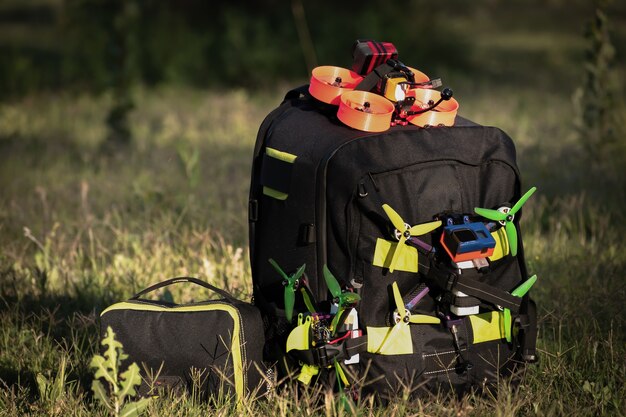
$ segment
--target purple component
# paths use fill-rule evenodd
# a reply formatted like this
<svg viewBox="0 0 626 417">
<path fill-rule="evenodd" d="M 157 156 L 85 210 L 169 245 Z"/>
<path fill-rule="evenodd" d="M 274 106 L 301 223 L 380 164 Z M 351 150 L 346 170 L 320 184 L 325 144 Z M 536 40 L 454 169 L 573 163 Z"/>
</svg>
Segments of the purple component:
<svg viewBox="0 0 626 417">
<path fill-rule="evenodd" d="M 415 248 L 423 250 L 426 254 L 428 254 L 435 251 L 434 247 L 419 239 L 415 237 L 410 237 L 406 242 Z"/>
<path fill-rule="evenodd" d="M 416 304 L 429 292 L 429 289 L 430 288 L 426 287 L 416 295 L 413 299 L 409 301 L 406 306 L 407 310 L 411 311 Z"/>
<path fill-rule="evenodd" d="M 450 316 L 446 316 L 445 319 L 445 323 L 447 328 L 451 328 L 462 324 L 463 320 L 462 318 L 452 319 L 451 320 Z"/>
</svg>

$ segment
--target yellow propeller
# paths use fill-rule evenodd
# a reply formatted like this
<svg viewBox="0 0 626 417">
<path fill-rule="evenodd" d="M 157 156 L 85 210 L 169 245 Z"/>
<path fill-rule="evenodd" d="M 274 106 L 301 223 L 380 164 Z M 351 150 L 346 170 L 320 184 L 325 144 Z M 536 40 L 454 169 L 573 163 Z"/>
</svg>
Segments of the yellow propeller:
<svg viewBox="0 0 626 417">
<path fill-rule="evenodd" d="M 398 238 L 398 243 L 394 252 L 389 268 L 389 272 L 393 273 L 397 261 L 405 248 L 406 240 L 413 236 L 420 236 L 431 232 L 441 226 L 442 222 L 440 221 L 435 221 L 411 226 L 406 223 L 396 211 L 387 204 L 383 204 L 382 207 L 393 225 L 398 232 L 396 237 Z"/>
</svg>

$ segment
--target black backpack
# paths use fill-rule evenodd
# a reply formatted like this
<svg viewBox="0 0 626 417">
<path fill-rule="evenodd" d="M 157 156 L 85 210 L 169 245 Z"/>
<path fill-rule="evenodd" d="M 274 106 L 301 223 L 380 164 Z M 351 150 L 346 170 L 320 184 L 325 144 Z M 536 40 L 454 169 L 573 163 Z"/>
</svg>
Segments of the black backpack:
<svg viewBox="0 0 626 417">
<path fill-rule="evenodd" d="M 323 381 L 366 395 L 376 394 L 383 399 L 407 387 L 431 390 L 451 390 L 461 393 L 491 385 L 502 376 L 517 375 L 525 363 L 535 361 L 536 319 L 535 306 L 527 292 L 535 278 L 528 280 L 519 225 L 521 210 L 503 221 L 490 221 L 476 214 L 475 207 L 494 209 L 517 204 L 522 195 L 514 143 L 498 128 L 482 126 L 458 116 L 453 127 L 394 126 L 384 132 L 368 133 L 347 127 L 336 118 L 337 109 L 311 97 L 306 86 L 288 92 L 282 104 L 267 116 L 259 130 L 254 153 L 249 204 L 250 251 L 255 304 L 263 311 L 266 337 L 264 359 L 274 365 L 279 377 L 291 376 L 306 384 Z M 517 255 L 512 257 L 507 227 L 517 234 Z M 403 233 L 407 233 L 397 259 L 393 259 Z M 478 262 L 461 255 L 483 253 Z M 426 232 L 408 227 L 427 223 Z M 285 290 L 296 295 L 286 302 Z M 358 324 L 350 310 L 355 305 Z M 338 293 L 334 278 L 342 289 Z M 399 232 L 404 221 L 408 226 Z"/>
</svg>

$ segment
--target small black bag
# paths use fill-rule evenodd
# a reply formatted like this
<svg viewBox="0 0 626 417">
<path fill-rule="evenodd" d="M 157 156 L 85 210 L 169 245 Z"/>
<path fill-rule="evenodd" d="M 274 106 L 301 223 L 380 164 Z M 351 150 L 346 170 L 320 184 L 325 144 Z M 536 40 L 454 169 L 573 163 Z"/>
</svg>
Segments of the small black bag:
<svg viewBox="0 0 626 417">
<path fill-rule="evenodd" d="M 207 399 L 214 395 L 236 396 L 238 401 L 250 394 L 258 395 L 263 373 L 262 351 L 264 343 L 263 325 L 259 310 L 251 304 L 236 299 L 228 293 L 196 278 L 178 277 L 150 286 L 126 301 L 114 304 L 101 313 L 101 334 L 105 335 L 108 325 L 114 330 L 116 339 L 122 343 L 124 351 L 128 356 L 127 363 L 136 362 L 141 369 L 143 382 L 139 390 L 140 395 L 154 395 L 153 388 L 165 388 L 177 391 L 186 390 L 190 392 L 194 384 L 199 385 L 201 398 Z M 179 282 L 189 282 L 208 288 L 224 298 L 218 300 L 181 304 L 149 300 L 140 297 L 157 289 Z"/>
</svg>

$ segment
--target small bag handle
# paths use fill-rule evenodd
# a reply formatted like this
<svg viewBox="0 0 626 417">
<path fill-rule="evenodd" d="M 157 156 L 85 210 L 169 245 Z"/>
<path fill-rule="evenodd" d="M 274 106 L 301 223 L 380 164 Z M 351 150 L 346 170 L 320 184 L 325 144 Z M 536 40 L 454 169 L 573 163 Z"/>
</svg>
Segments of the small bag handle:
<svg viewBox="0 0 626 417">
<path fill-rule="evenodd" d="M 226 299 L 231 302 L 235 302 L 239 301 L 229 293 L 210 284 L 197 278 L 184 276 L 182 277 L 177 277 L 169 279 L 153 285 L 141 291 L 129 299 L 134 300 L 138 300 L 141 296 L 166 286 L 172 285 L 173 284 L 187 282 L 196 284 L 211 290 L 216 293 L 222 296 Z"/>
</svg>

